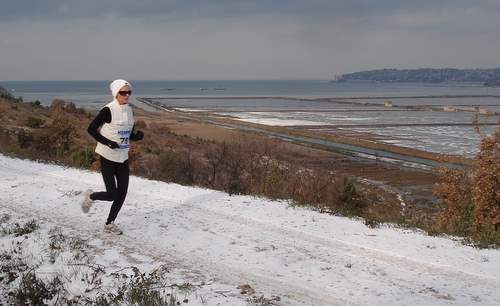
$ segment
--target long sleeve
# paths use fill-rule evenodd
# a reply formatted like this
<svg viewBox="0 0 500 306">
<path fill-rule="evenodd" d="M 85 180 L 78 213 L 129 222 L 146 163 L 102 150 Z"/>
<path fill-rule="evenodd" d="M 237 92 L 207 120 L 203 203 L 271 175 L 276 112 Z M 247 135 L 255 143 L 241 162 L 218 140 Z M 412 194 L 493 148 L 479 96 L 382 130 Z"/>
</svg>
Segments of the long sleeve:
<svg viewBox="0 0 500 306">
<path fill-rule="evenodd" d="M 103 144 L 109 146 L 112 141 L 105 137 L 99 132 L 99 128 L 105 123 L 110 123 L 111 121 L 111 112 L 109 108 L 108 107 L 104 107 L 94 119 L 90 124 L 87 130 L 90 135 L 97 141 Z"/>
</svg>

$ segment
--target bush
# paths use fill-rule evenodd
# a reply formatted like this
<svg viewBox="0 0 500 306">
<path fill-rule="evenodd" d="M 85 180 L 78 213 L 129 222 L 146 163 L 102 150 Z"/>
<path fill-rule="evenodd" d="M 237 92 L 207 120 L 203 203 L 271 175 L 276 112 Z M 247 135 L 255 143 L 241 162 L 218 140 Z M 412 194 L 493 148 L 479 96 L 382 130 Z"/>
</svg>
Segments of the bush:
<svg viewBox="0 0 500 306">
<path fill-rule="evenodd" d="M 22 129 L 18 131 L 17 136 L 18 144 L 20 148 L 27 148 L 31 146 L 34 140 L 34 138 L 33 136 L 30 132 L 23 129 Z"/>
<path fill-rule="evenodd" d="M 29 116 L 27 120 L 26 125 L 27 126 L 31 128 L 39 128 L 43 125 L 44 121 L 43 120 L 39 118 Z"/>
<path fill-rule="evenodd" d="M 67 102 L 64 108 L 65 111 L 71 113 L 78 113 L 78 110 L 76 106 L 73 102 L 69 102 L 68 104 Z"/>
<path fill-rule="evenodd" d="M 476 157 L 476 164 L 469 169 L 461 170 L 444 169 L 439 171 L 443 182 L 435 186 L 435 192 L 440 198 L 440 203 L 443 208 L 440 218 L 439 228 L 445 232 L 471 238 L 479 246 L 500 245 L 500 129 L 497 129 L 491 136 L 482 138 L 480 151 Z"/>
<path fill-rule="evenodd" d="M 207 173 L 206 183 L 212 188 L 216 188 L 217 176 L 220 175 L 222 164 L 225 158 L 225 152 L 227 148 L 224 142 L 221 146 L 213 146 L 208 149 L 205 153 L 204 157 L 206 158 L 209 170 L 209 173 Z"/>
<path fill-rule="evenodd" d="M 448 169 L 442 169 L 438 172 L 442 178 L 442 182 L 436 185 L 434 189 L 435 193 L 441 200 L 441 205 L 443 209 L 442 213 L 440 214 L 438 226 L 445 232 L 456 235 L 465 236 L 470 236 L 473 230 L 474 204 L 470 196 L 472 191 L 472 178 L 468 172 L 464 170 Z"/>
<path fill-rule="evenodd" d="M 477 164 L 474 174 L 473 195 L 473 200 L 475 204 L 475 222 L 476 226 L 480 227 L 484 226 L 488 227 L 493 226 L 496 230 L 500 230 L 500 127 L 492 136 L 484 138 L 481 142 L 480 151 L 476 158 Z"/>
<path fill-rule="evenodd" d="M 307 169 L 299 167 L 290 162 L 284 161 L 280 154 L 281 150 L 275 142 L 269 141 L 260 141 L 246 138 L 227 143 L 215 144 L 209 144 L 205 154 L 207 168 L 206 173 L 201 173 L 195 177 L 203 176 L 204 180 L 199 181 L 201 185 L 225 191 L 231 194 L 239 193 L 244 194 L 255 194 L 265 196 L 274 199 L 289 199 L 298 205 L 308 205 L 323 208 L 330 212 L 352 215 L 362 216 L 367 205 L 367 200 L 357 188 L 354 181 L 349 178 L 337 178 L 329 169 Z M 196 167 L 197 171 L 201 167 Z"/>
<path fill-rule="evenodd" d="M 64 110 L 64 107 L 66 103 L 64 100 L 58 99 L 54 99 L 51 104 L 49 108 L 52 111 L 60 111 Z"/>
<path fill-rule="evenodd" d="M 28 273 L 24 274 L 21 280 L 19 287 L 14 294 L 15 304 L 20 305 L 46 305 L 46 301 L 51 300 L 62 288 L 62 283 L 57 277 L 53 279 L 50 283 L 46 285 L 43 281 L 39 279 L 33 271 L 29 271 Z"/>
<path fill-rule="evenodd" d="M 345 177 L 340 180 L 341 181 L 340 190 L 340 198 L 343 203 L 350 204 L 353 202 L 357 193 L 356 190 L 353 180 L 347 177 Z"/>
<path fill-rule="evenodd" d="M 3 151 L 4 153 L 4 148 L 5 148 L 13 143 L 11 135 L 8 131 L 0 129 L 0 151 Z"/>
<path fill-rule="evenodd" d="M 35 137 L 34 144 L 35 148 L 38 152 L 46 154 L 50 157 L 61 158 L 63 154 L 70 150 L 70 146 L 74 143 L 77 134 L 75 126 L 68 118 L 58 117 L 52 123 L 52 124 L 40 130 L 40 131 Z"/>
<path fill-rule="evenodd" d="M 82 109 L 78 109 L 74 103 L 72 102 L 68 102 L 64 100 L 60 99 L 54 99 L 51 104 L 49 108 L 52 111 L 65 112 L 73 114 L 79 113 L 83 113 L 84 115 L 85 111 Z"/>
<path fill-rule="evenodd" d="M 180 305 L 180 303 L 170 289 L 170 293 L 165 293 L 163 282 L 161 275 L 163 273 L 161 268 L 150 273 L 141 273 L 136 267 L 132 267 L 134 275 L 130 280 L 119 287 L 116 293 L 100 294 L 94 301 L 90 301 L 92 305 L 125 305 L 148 306 L 161 306 L 165 305 L 169 306 Z"/>
<path fill-rule="evenodd" d="M 262 180 L 263 165 L 258 163 L 262 162 L 260 158 L 255 152 L 259 150 L 259 146 L 249 141 L 245 142 L 240 139 L 229 143 L 225 142 L 219 144 L 211 145 L 207 144 L 209 147 L 205 154 L 208 166 L 207 173 L 204 174 L 206 179 L 212 188 L 223 190 L 231 194 L 244 194 L 248 193 L 252 190 L 258 193 L 260 189 L 259 186 Z"/>
<path fill-rule="evenodd" d="M 15 223 L 14 227 L 11 231 L 11 233 L 12 233 L 17 237 L 29 234 L 33 232 L 39 228 L 39 226 L 35 219 L 29 221 L 22 225 L 20 225 L 17 223 Z"/>
<path fill-rule="evenodd" d="M 11 219 L 11 216 L 7 214 L 4 214 L 0 216 L 0 226 L 7 222 Z"/>
<path fill-rule="evenodd" d="M 190 152 L 179 152 L 172 150 L 167 150 L 159 155 L 156 162 L 157 166 L 155 170 L 154 175 L 162 180 L 169 182 L 174 182 L 187 185 L 193 184 L 194 180 L 194 175 L 195 171 L 193 161 Z"/>
<path fill-rule="evenodd" d="M 261 178 L 261 185 L 260 190 L 261 194 L 265 195 L 273 199 L 283 198 L 284 194 L 283 177 L 278 164 L 273 162 L 269 169 L 265 172 Z"/>
</svg>

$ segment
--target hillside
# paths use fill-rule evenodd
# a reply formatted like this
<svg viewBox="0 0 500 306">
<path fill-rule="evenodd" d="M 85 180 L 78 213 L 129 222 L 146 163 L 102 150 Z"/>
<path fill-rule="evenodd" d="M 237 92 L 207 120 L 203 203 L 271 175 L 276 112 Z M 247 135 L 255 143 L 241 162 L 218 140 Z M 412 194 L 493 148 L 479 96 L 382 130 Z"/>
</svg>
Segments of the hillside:
<svg viewBox="0 0 500 306">
<path fill-rule="evenodd" d="M 388 82 L 416 82 L 431 83 L 454 82 L 480 82 L 493 86 L 500 81 L 500 68 L 492 69 L 455 69 L 447 68 L 441 69 L 424 68 L 420 69 L 383 69 L 364 71 L 346 74 L 339 77 L 336 81 L 340 82 L 357 81 Z"/>
<path fill-rule="evenodd" d="M 369 223 L 392 222 L 432 230 L 435 226 L 439 208 L 433 201 L 432 186 L 437 180 L 437 175 L 433 173 L 399 168 L 381 163 L 369 163 L 352 160 L 343 155 L 276 140 L 263 135 L 223 128 L 181 116 L 173 112 L 153 113 L 135 109 L 134 113 L 137 124 L 146 136 L 144 140 L 134 144 L 130 153 L 131 174 L 161 181 L 206 187 L 231 193 L 264 196 L 275 199 L 291 199 L 298 205 L 314 206 L 325 212 L 364 217 Z M 93 115 L 70 104 L 53 103 L 51 107 L 35 106 L 27 102 L 23 103 L 0 100 L 0 153 L 31 159 L 43 160 L 86 169 L 99 169 L 98 155 L 93 152 L 95 141 L 87 134 L 86 129 Z M 402 210 L 401 201 L 407 205 Z"/>
<path fill-rule="evenodd" d="M 94 300 L 100 296 L 115 297 L 117 285 L 135 277 L 135 284 L 150 277 L 160 277 L 156 272 L 161 271 L 162 285 L 155 287 L 175 295 L 182 305 L 479 305 L 496 305 L 500 297 L 500 252 L 496 250 L 481 250 L 466 246 L 449 238 L 431 237 L 418 232 L 386 226 L 368 228 L 360 221 L 323 214 L 307 209 L 289 206 L 286 202 L 278 202 L 247 196 L 233 196 L 214 190 L 189 187 L 132 177 L 129 194 L 117 223 L 126 231 L 121 237 L 103 233 L 102 227 L 108 208 L 108 203 L 97 202 L 87 216 L 79 208 L 83 190 L 89 189 L 100 190 L 102 186 L 100 173 L 86 171 L 0 156 L 0 205 L 2 212 L 2 229 L 6 223 L 33 219 L 41 225 L 32 233 L 17 237 L 2 230 L 1 244 L 4 268 L 19 257 L 39 279 L 48 283 L 57 276 L 65 282 L 57 297 L 61 303 L 67 298 Z M 85 245 L 79 257 L 55 246 L 54 237 L 68 237 Z M 28 272 L 20 273 L 7 283 L 6 271 L 2 269 L 2 304 L 9 298 L 8 292 L 21 282 Z M 44 239 L 49 240 L 51 248 L 43 247 L 38 243 Z M 138 270 L 146 272 L 141 276 L 136 274 Z"/>
</svg>

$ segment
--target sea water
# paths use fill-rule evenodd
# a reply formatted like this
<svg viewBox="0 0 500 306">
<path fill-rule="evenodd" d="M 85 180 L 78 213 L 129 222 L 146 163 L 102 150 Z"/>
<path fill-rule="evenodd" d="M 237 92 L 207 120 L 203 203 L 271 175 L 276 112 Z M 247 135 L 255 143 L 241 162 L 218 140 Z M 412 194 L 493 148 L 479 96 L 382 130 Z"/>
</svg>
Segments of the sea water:
<svg viewBox="0 0 500 306">
<path fill-rule="evenodd" d="M 381 136 L 379 141 L 436 152 L 472 156 L 477 152 L 480 139 L 494 130 L 491 126 L 482 128 L 482 133 L 477 133 L 472 126 L 371 127 L 368 125 L 393 124 L 431 124 L 470 123 L 473 119 L 473 112 L 438 112 L 430 110 L 403 111 L 397 107 L 425 107 L 441 108 L 451 106 L 461 109 L 471 109 L 475 107 L 484 107 L 494 112 L 500 112 L 500 88 L 486 87 L 476 83 L 456 83 L 434 84 L 408 83 L 335 83 L 327 80 L 281 81 L 136 81 L 132 80 L 134 97 L 145 97 L 154 99 L 166 106 L 189 110 L 206 110 L 252 122 L 273 125 L 338 125 L 356 132 L 370 133 Z M 26 101 L 38 101 L 48 106 L 55 98 L 73 102 L 78 106 L 94 109 L 100 108 L 111 100 L 108 87 L 110 81 L 8 81 L 0 82 L 0 86 L 7 88 L 15 97 L 21 97 Z M 479 116 L 480 122 L 496 122 L 498 116 Z M 393 108 L 383 107 L 388 100 L 392 103 Z M 133 99 L 132 103 L 141 104 L 138 100 Z M 334 100 L 320 100 L 327 97 Z"/>
<path fill-rule="evenodd" d="M 458 83 L 432 84 L 410 83 L 337 83 L 325 80 L 283 81 L 132 81 L 135 96 L 150 97 L 180 97 L 184 96 L 209 97 L 288 97 L 311 98 L 330 97 L 345 98 L 382 97 L 377 101 L 381 103 L 394 97 L 439 96 L 457 96 L 470 95 L 483 96 L 488 95 L 496 97 L 457 98 L 444 100 L 439 98 L 401 99 L 393 100 L 395 104 L 401 103 L 405 105 L 414 103 L 423 104 L 465 104 L 469 105 L 486 104 L 500 105 L 500 87 L 486 87 L 476 83 Z M 21 96 L 26 100 L 38 100 L 45 104 L 49 104 L 53 99 L 57 98 L 69 100 L 79 104 L 99 104 L 110 100 L 108 85 L 111 81 L 0 81 L 0 85 L 10 90 L 14 96 Z"/>
</svg>

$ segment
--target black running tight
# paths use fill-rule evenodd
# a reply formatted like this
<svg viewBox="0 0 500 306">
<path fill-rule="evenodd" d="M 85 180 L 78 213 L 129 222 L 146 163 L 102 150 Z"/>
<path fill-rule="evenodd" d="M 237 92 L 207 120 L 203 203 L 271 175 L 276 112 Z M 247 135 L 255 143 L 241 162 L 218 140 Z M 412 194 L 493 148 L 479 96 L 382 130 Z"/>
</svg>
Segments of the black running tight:
<svg viewBox="0 0 500 306">
<path fill-rule="evenodd" d="M 106 192 L 96 192 L 91 194 L 90 197 L 92 200 L 113 201 L 109 215 L 105 224 L 109 224 L 115 220 L 122 206 L 127 194 L 129 179 L 129 167 L 128 160 L 122 163 L 114 162 L 101 157 L 101 170 L 104 182 L 106 188 Z"/>
</svg>

